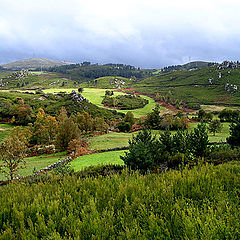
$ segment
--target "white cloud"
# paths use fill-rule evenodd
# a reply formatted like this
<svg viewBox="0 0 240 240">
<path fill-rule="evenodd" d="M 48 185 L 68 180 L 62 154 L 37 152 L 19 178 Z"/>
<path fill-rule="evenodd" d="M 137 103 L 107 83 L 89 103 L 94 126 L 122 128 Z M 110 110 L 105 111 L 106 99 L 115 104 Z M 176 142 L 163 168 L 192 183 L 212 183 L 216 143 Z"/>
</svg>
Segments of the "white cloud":
<svg viewBox="0 0 240 240">
<path fill-rule="evenodd" d="M 99 61 L 123 61 L 127 63 L 152 66 L 169 64 L 183 61 L 190 55 L 196 58 L 204 58 L 211 59 L 222 56 L 230 58 L 236 58 L 240 52 L 237 47 L 240 41 L 240 17 L 239 13 L 240 7 L 240 0 L 205 0 L 199 1 L 181 0 L 124 0 L 120 1 L 104 0 L 67 0 L 43 0 L 39 1 L 23 0 L 0 0 L 1 13 L 0 22 L 0 52 L 15 52 L 17 57 L 24 55 L 23 50 L 35 51 L 37 55 L 44 53 L 46 57 L 71 58 L 77 61 L 92 59 Z M 8 61 L 8 55 L 1 56 L 0 61 Z"/>
</svg>

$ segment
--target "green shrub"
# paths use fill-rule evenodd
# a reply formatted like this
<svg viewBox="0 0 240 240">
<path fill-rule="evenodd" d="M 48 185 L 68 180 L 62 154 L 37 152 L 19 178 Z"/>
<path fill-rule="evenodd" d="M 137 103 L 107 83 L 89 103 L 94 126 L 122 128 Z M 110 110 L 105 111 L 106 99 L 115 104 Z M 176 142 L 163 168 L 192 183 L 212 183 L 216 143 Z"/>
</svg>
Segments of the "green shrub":
<svg viewBox="0 0 240 240">
<path fill-rule="evenodd" d="M 123 110 L 128 110 L 132 109 L 143 108 L 147 103 L 148 105 L 148 100 L 145 99 L 139 96 L 131 95 L 121 95 L 114 97 L 110 97 L 109 93 L 108 95 L 107 93 L 101 103 L 110 107 L 116 107 Z"/>
<path fill-rule="evenodd" d="M 118 128 L 120 132 L 129 132 L 131 130 L 131 126 L 129 122 L 126 122 L 122 121 L 118 123 L 117 128 Z"/>
<path fill-rule="evenodd" d="M 144 129 L 141 131 L 129 141 L 129 151 L 125 153 L 125 156 L 121 156 L 121 158 L 127 166 L 128 166 L 133 169 L 137 169 L 146 170 L 158 165 L 160 162 L 161 157 L 160 154 L 159 143 L 156 138 L 156 137 L 152 135 L 150 130 Z"/>
<path fill-rule="evenodd" d="M 240 146 L 240 117 L 235 123 L 231 123 L 230 128 L 230 135 L 227 139 L 227 141 L 232 147 L 239 146 Z"/>
<path fill-rule="evenodd" d="M 229 239 L 240 239 L 240 202 L 239 198 L 240 172 L 239 164 L 226 164 L 217 166 L 197 166 L 191 169 L 181 169 L 181 171 L 171 171 L 161 174 L 148 174 L 142 175 L 137 172 L 130 172 L 126 169 L 121 173 L 104 177 L 91 177 L 83 179 L 77 176 L 61 177 L 36 184 L 14 183 L 1 187 L 0 202 L 0 239 L 113 239 L 198 239 L 202 240 Z"/>
<path fill-rule="evenodd" d="M 210 162 L 214 164 L 220 164 L 231 161 L 239 161 L 240 159 L 240 148 L 238 148 L 230 149 L 229 147 L 226 147 L 222 148 L 216 149 L 210 153 L 209 154 L 206 159 Z"/>
</svg>

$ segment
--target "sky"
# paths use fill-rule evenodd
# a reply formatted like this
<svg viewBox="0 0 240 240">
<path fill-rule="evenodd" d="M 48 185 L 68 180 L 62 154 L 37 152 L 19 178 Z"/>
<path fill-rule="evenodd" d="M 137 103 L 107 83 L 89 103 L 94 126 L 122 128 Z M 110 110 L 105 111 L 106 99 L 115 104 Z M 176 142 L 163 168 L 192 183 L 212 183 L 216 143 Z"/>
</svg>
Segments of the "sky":
<svg viewBox="0 0 240 240">
<path fill-rule="evenodd" d="M 160 68 L 166 66 L 180 64 L 197 60 L 219 62 L 226 60 L 240 60 L 240 0 L 163 0 L 123 0 L 119 1 L 107 0 L 0 0 L 0 64 L 27 58 L 39 57 L 77 63 L 88 61 L 101 64 L 110 63 L 119 63 L 128 64 L 143 68 Z"/>
</svg>

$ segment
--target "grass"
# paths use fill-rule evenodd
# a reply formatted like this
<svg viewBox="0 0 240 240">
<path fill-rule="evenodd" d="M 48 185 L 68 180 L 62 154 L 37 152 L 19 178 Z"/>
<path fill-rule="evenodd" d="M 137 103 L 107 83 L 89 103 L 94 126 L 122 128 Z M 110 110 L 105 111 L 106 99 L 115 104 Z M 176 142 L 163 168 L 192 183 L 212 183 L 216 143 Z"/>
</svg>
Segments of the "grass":
<svg viewBox="0 0 240 240">
<path fill-rule="evenodd" d="M 108 109 L 110 109 L 106 107 L 101 103 L 105 94 L 105 91 L 108 90 L 113 90 L 115 96 L 119 95 L 123 95 L 125 94 L 124 92 L 120 92 L 116 89 L 107 89 L 89 88 L 84 88 L 82 93 L 83 97 L 87 98 L 90 102 L 100 107 Z M 119 112 L 126 113 L 129 111 L 131 111 L 134 115 L 135 118 L 138 118 L 146 116 L 147 114 L 151 112 L 154 108 L 156 104 L 154 100 L 151 98 L 147 96 L 141 95 L 141 96 L 149 101 L 149 103 L 142 108 L 131 110 L 121 110 L 115 109 Z M 51 93 L 64 92 L 62 91 L 69 93 L 73 90 L 77 91 L 77 89 L 75 88 L 71 88 L 67 89 L 65 88 L 59 89 L 61 88 L 56 88 L 54 89 L 47 89 L 43 91 L 46 93 Z M 163 109 L 163 107 L 159 107 L 162 109 Z"/>
<path fill-rule="evenodd" d="M 117 164 L 122 165 L 124 164 L 122 160 L 120 158 L 121 155 L 124 155 L 124 150 L 120 151 L 112 151 L 108 152 L 98 153 L 87 155 L 81 156 L 77 158 L 71 162 L 71 167 L 76 171 L 82 170 L 85 166 L 86 167 L 94 165 L 113 164 Z"/>
<path fill-rule="evenodd" d="M 13 130 L 14 126 L 9 124 L 0 124 L 0 144 L 10 133 L 12 128 Z"/>
<path fill-rule="evenodd" d="M 119 147 L 128 146 L 128 142 L 131 138 L 133 134 L 136 134 L 136 132 L 134 133 L 123 133 L 111 132 L 108 134 L 102 135 L 90 138 L 89 141 L 89 145 L 90 149 L 103 149 Z"/>
<path fill-rule="evenodd" d="M 128 142 L 132 137 L 132 135 L 137 134 L 137 132 L 131 133 L 123 133 L 111 132 L 108 134 L 102 135 L 90 138 L 89 141 L 89 145 L 90 149 L 102 149 L 119 147 L 128 146 Z M 226 141 L 226 137 L 230 136 L 229 135 L 229 123 L 223 123 L 222 133 L 216 133 L 215 137 L 214 135 L 209 133 L 209 138 L 210 142 L 217 142 Z M 199 123 L 190 123 L 189 126 L 189 131 L 194 129 L 197 125 Z M 160 132 L 164 132 L 163 131 L 155 130 L 154 129 L 153 133 L 158 135 L 159 133 Z M 172 131 L 170 132 L 174 133 L 177 131 Z"/>
<path fill-rule="evenodd" d="M 54 163 L 67 157 L 66 154 L 66 152 L 59 152 L 61 153 L 56 153 L 52 154 L 44 155 L 37 156 L 25 158 L 26 162 L 26 168 L 20 169 L 19 174 L 21 175 L 19 176 L 24 176 L 33 174 L 34 169 L 35 170 L 37 171 L 46 167 Z M 4 180 L 6 179 L 4 175 L 1 172 L 0 174 L 0 180 Z"/>
<path fill-rule="evenodd" d="M 215 67 L 211 67 L 192 71 L 176 71 L 168 73 L 164 73 L 160 74 L 141 80 L 136 84 L 133 87 L 138 91 L 146 93 L 156 93 L 165 94 L 171 91 L 172 97 L 175 99 L 183 100 L 186 102 L 198 103 L 203 104 L 215 104 L 217 105 L 222 104 L 222 105 L 226 104 L 230 106 L 235 104 L 239 106 L 240 104 L 240 92 L 238 91 L 232 94 L 224 90 L 225 83 L 229 82 L 231 84 L 238 84 L 239 69 L 231 69 L 229 74 L 229 69 L 220 70 Z M 218 79 L 218 75 L 220 71 L 222 74 L 222 78 Z M 213 84 L 210 84 L 208 79 L 213 79 Z"/>
</svg>

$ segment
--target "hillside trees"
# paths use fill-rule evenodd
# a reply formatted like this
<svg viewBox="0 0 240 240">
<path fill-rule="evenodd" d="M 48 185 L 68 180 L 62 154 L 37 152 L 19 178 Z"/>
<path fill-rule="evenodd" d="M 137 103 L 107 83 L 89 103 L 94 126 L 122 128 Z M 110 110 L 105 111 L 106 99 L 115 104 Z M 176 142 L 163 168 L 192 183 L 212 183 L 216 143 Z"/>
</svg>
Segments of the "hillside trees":
<svg viewBox="0 0 240 240">
<path fill-rule="evenodd" d="M 41 108 L 38 111 L 37 115 L 36 120 L 29 128 L 33 135 L 31 139 L 32 141 L 32 143 L 39 144 L 46 144 L 48 145 L 53 143 L 55 139 L 55 136 L 57 131 L 58 123 L 55 117 L 49 116 L 51 115 L 46 115 L 45 111 Z"/>
<path fill-rule="evenodd" d="M 67 116 L 67 113 L 65 108 L 62 108 L 60 113 L 58 117 L 59 123 L 57 128 L 56 137 L 56 146 L 60 151 L 64 151 L 67 150 L 69 142 L 74 139 L 79 137 L 80 136 L 80 132 L 78 126 L 71 118 Z"/>
<path fill-rule="evenodd" d="M 192 160 L 197 161 L 199 157 L 203 157 L 207 155 L 209 150 L 208 146 L 209 142 L 207 132 L 206 124 L 200 122 L 194 130 L 190 132 L 180 131 L 173 135 L 168 131 L 161 133 L 158 139 L 154 136 L 152 134 L 150 130 L 145 129 L 141 131 L 129 141 L 129 152 L 125 152 L 125 156 L 121 157 L 126 165 L 134 169 L 139 169 L 143 170 L 152 169 L 155 167 L 159 167 L 161 163 L 167 164 L 172 167 L 181 164 L 185 164 Z"/>
<path fill-rule="evenodd" d="M 0 171 L 4 173 L 8 179 L 12 180 L 15 176 L 18 176 L 19 169 L 24 167 L 25 162 L 24 159 L 27 148 L 24 139 L 16 134 L 14 134 L 14 133 L 10 135 L 1 143 L 0 148 L 0 161 L 1 159 L 0 166 Z"/>
</svg>

